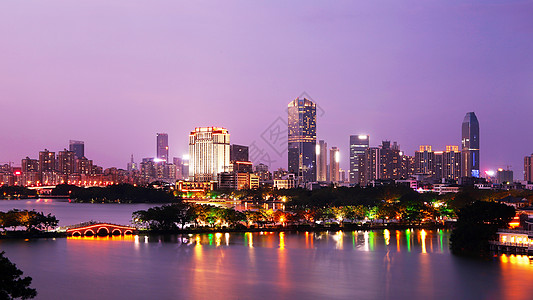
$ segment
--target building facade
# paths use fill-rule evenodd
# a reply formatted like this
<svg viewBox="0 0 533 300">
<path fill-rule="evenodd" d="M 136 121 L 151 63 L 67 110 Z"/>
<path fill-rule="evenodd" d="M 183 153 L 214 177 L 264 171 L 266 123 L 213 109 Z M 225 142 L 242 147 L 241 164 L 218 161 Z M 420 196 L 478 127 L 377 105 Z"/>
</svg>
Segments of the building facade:
<svg viewBox="0 0 533 300">
<path fill-rule="evenodd" d="M 333 146 L 330 150 L 330 162 L 329 166 L 330 170 L 330 181 L 334 183 L 338 183 L 340 180 L 340 155 L 339 148 Z"/>
<path fill-rule="evenodd" d="M 249 161 L 249 147 L 240 145 L 239 145 L 234 144 L 230 145 L 230 161 Z"/>
<path fill-rule="evenodd" d="M 83 141 L 71 140 L 69 142 L 69 151 L 74 152 L 75 158 L 80 158 L 85 157 L 84 147 L 84 143 Z"/>
<path fill-rule="evenodd" d="M 448 145 L 443 153 L 442 166 L 442 178 L 449 180 L 458 181 L 461 176 L 461 153 L 458 146 Z"/>
<path fill-rule="evenodd" d="M 360 169 L 359 160 L 359 156 L 364 155 L 365 151 L 369 146 L 369 135 L 350 135 L 350 159 L 349 180 L 350 184 L 359 184 L 359 175 Z"/>
<path fill-rule="evenodd" d="M 533 162 L 533 154 L 530 155 L 532 156 L 528 156 L 524 157 L 524 180 L 527 182 L 533 182 L 533 166 L 532 168 Z"/>
<path fill-rule="evenodd" d="M 322 182 L 326 182 L 328 178 L 327 177 L 328 172 L 327 155 L 327 144 L 324 140 L 320 140 L 316 147 L 317 175 L 317 181 Z"/>
<path fill-rule="evenodd" d="M 168 138 L 168 134 L 164 133 L 157 133 L 156 142 L 156 158 L 161 161 L 168 162 L 169 162 L 169 153 Z"/>
<path fill-rule="evenodd" d="M 477 118 L 474 112 L 468 112 L 465 117 L 462 124 L 462 149 L 461 160 L 462 158 L 461 166 L 462 170 L 461 175 L 463 177 L 474 177 L 479 178 L 480 174 L 479 172 L 480 168 L 480 150 L 479 123 Z"/>
<path fill-rule="evenodd" d="M 316 171 L 316 104 L 311 100 L 304 98 L 298 98 L 288 104 L 288 171 L 296 175 L 297 180 L 299 184 L 307 182 L 313 182 L 317 180 Z"/>
<path fill-rule="evenodd" d="M 197 182 L 216 181 L 219 173 L 228 171 L 230 163 L 230 135 L 227 129 L 218 127 L 199 127 L 190 133 L 189 138 L 189 177 Z"/>
</svg>

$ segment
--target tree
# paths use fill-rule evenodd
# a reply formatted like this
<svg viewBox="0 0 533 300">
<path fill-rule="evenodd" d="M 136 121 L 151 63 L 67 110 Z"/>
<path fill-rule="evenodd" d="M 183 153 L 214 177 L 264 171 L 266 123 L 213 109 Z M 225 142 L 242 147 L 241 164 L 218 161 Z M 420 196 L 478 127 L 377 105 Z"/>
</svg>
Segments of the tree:
<svg viewBox="0 0 533 300">
<path fill-rule="evenodd" d="M 3 250 L 0 254 L 0 299 L 18 299 L 16 298 L 27 299 L 34 298 L 37 294 L 36 290 L 30 287 L 32 279 L 31 277 L 25 277 L 21 278 L 23 272 L 19 269 L 8 258 L 4 256 L 5 252 Z"/>
<path fill-rule="evenodd" d="M 489 241 L 495 237 L 496 233 L 499 228 L 507 228 L 509 223 L 515 215 L 515 210 L 513 207 L 498 203 L 492 202 L 477 201 L 472 204 L 464 207 L 458 212 L 458 220 L 450 238 L 450 245 L 452 253 L 461 255 L 474 256 L 487 256 L 489 253 Z"/>
</svg>

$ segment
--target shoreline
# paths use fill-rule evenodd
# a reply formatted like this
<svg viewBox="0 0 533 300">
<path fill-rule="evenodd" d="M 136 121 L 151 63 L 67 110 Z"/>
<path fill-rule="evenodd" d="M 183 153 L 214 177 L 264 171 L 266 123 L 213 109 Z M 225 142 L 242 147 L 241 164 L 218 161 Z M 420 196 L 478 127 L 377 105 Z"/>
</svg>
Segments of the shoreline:
<svg viewBox="0 0 533 300">
<path fill-rule="evenodd" d="M 441 229 L 452 229 L 448 226 L 432 224 L 412 225 L 391 225 L 387 226 L 381 225 L 368 226 L 360 225 L 349 225 L 345 224 L 342 226 L 314 226 L 316 227 L 297 225 L 254 228 L 196 228 L 188 229 L 166 230 L 144 230 L 140 229 L 138 235 L 146 236 L 155 235 L 193 234 L 220 233 L 236 233 L 259 232 L 318 232 L 341 231 L 345 232 L 350 231 L 363 231 L 382 230 L 386 229 L 395 230 L 420 229 L 434 230 Z M 8 232 L 10 231 L 0 234 L 0 240 L 33 239 L 65 238 L 70 236 L 65 232 L 24 232 L 20 231 Z"/>
</svg>

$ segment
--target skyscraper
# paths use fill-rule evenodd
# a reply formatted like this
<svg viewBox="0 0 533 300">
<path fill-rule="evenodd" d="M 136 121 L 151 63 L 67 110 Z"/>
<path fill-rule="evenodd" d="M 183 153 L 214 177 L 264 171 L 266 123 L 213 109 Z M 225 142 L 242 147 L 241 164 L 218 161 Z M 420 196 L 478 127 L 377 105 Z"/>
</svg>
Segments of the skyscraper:
<svg viewBox="0 0 533 300">
<path fill-rule="evenodd" d="M 127 164 L 127 168 L 128 172 L 130 172 L 134 171 L 138 169 L 137 165 L 134 161 L 134 158 L 132 153 L 131 155 L 131 159 L 129 163 Z"/>
<path fill-rule="evenodd" d="M 316 104 L 310 100 L 305 98 L 297 98 L 288 104 L 288 171 L 295 174 L 299 183 L 312 182 L 316 181 L 317 177 L 316 170 Z"/>
<path fill-rule="evenodd" d="M 360 170 L 359 161 L 359 156 L 364 155 L 365 151 L 369 146 L 369 135 L 350 135 L 350 159 L 349 182 L 352 184 L 359 184 L 359 174 Z"/>
<path fill-rule="evenodd" d="M 59 151 L 57 159 L 58 169 L 59 173 L 63 175 L 69 175 L 75 172 L 75 153 L 71 151 L 67 151 L 65 148 L 63 151 Z"/>
<path fill-rule="evenodd" d="M 524 157 L 524 180 L 528 182 L 533 182 L 533 154 L 530 155 L 532 156 L 528 156 Z"/>
<path fill-rule="evenodd" d="M 189 138 L 189 154 L 190 160 L 189 175 L 194 181 L 199 182 L 213 181 L 217 179 L 217 174 L 229 171 L 230 158 L 230 135 L 227 129 L 216 127 L 199 127 L 190 133 Z"/>
<path fill-rule="evenodd" d="M 320 140 L 316 147 L 317 167 L 317 181 L 322 182 L 328 181 L 327 180 L 327 172 L 328 174 L 327 165 L 327 144 L 324 140 Z"/>
<path fill-rule="evenodd" d="M 55 152 L 51 152 L 46 149 L 44 151 L 40 151 L 39 154 L 39 172 L 53 172 L 55 169 L 56 160 L 55 159 Z"/>
<path fill-rule="evenodd" d="M 392 180 L 406 178 L 409 172 L 409 167 L 410 163 L 408 158 L 404 156 L 399 146 L 395 141 L 391 147 L 390 141 L 382 141 L 382 145 L 379 147 L 369 147 L 365 150 L 363 155 L 358 155 L 359 165 L 359 184 L 365 186 L 375 180 Z"/>
<path fill-rule="evenodd" d="M 468 112 L 465 117 L 462 124 L 462 152 L 461 157 L 462 161 L 461 165 L 462 169 L 461 176 L 464 177 L 479 177 L 480 164 L 479 149 L 480 151 L 479 136 L 479 123 L 477 118 L 474 112 Z"/>
<path fill-rule="evenodd" d="M 157 133 L 156 158 L 162 161 L 167 162 L 168 162 L 169 156 L 168 138 L 168 134 L 164 133 Z"/>
<path fill-rule="evenodd" d="M 448 180 L 458 181 L 461 176 L 461 153 L 458 146 L 448 145 L 443 153 L 443 164 L 442 177 Z"/>
<path fill-rule="evenodd" d="M 340 181 L 340 172 L 339 174 L 340 168 L 340 153 L 338 148 L 333 146 L 330 150 L 330 165 L 329 163 L 330 171 L 330 181 L 336 183 Z"/>
<path fill-rule="evenodd" d="M 69 151 L 74 152 L 75 158 L 80 158 L 85 157 L 84 152 L 84 142 L 82 141 L 70 140 L 69 143 Z"/>
<path fill-rule="evenodd" d="M 418 174 L 435 175 L 436 164 L 435 157 L 435 152 L 432 151 L 432 146 L 428 145 L 421 145 L 418 151 L 415 152 L 415 173 Z"/>
</svg>

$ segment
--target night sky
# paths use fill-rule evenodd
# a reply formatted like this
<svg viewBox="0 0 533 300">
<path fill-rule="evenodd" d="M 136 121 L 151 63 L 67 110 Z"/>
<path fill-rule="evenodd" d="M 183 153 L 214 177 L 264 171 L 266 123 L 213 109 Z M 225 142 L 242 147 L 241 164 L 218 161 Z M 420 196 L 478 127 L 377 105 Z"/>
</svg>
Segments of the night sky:
<svg viewBox="0 0 533 300">
<path fill-rule="evenodd" d="M 232 143 L 256 146 L 270 157 L 271 167 L 286 167 L 286 144 L 274 137 L 285 121 L 288 102 L 305 93 L 320 105 L 317 123 L 318 138 L 341 149 L 341 167 L 347 170 L 349 134 L 370 134 L 370 146 L 376 146 L 384 139 L 398 142 L 406 153 L 412 155 L 420 144 L 429 144 L 439 151 L 446 145 L 460 145 L 461 123 L 467 111 L 474 111 L 480 123 L 481 171 L 511 165 L 517 179 L 523 179 L 523 157 L 533 153 L 533 1 L 409 1 L 187 1 L 2 1 L 0 8 L 0 106 L 2 126 L 0 133 L 0 162 L 14 161 L 17 166 L 23 157 L 37 158 L 39 150 L 59 151 L 68 146 L 69 139 L 85 140 L 86 156 L 99 165 L 125 168 L 131 154 L 139 161 L 143 157 L 155 156 L 156 132 L 168 132 L 171 156 L 180 156 L 188 152 L 188 133 L 197 126 L 221 126 L 229 129 Z"/>
</svg>

